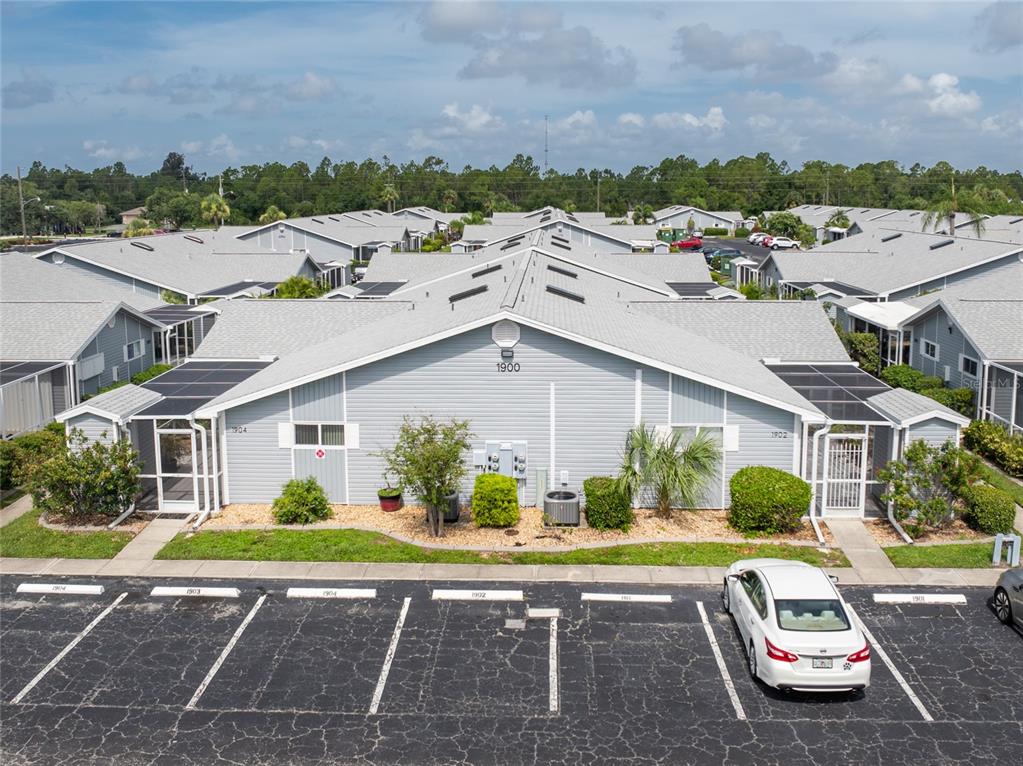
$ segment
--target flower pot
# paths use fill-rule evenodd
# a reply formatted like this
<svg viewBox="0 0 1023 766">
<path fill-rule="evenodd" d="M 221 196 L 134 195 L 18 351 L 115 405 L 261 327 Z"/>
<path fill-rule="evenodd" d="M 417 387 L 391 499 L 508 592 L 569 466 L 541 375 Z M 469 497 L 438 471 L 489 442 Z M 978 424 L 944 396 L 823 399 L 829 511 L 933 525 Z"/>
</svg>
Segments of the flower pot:
<svg viewBox="0 0 1023 766">
<path fill-rule="evenodd" d="M 388 512 L 393 512 L 403 508 L 403 498 L 401 494 L 395 495 L 380 495 L 378 492 L 378 498 L 381 510 Z"/>
</svg>

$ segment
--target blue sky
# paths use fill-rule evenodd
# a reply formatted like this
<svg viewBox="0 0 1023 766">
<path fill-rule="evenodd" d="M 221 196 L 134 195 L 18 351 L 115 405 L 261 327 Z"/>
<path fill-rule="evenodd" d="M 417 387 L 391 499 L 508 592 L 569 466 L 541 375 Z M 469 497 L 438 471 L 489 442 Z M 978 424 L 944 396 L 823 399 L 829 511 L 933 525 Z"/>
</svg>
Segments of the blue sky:
<svg viewBox="0 0 1023 766">
<path fill-rule="evenodd" d="M 1023 162 L 1023 3 L 877 2 L 554 3 L 20 2 L 4 0 L 2 10 L 2 170 L 36 161 L 89 169 L 121 160 L 137 172 L 154 169 L 169 150 L 182 151 L 195 168 L 208 171 L 251 163 L 381 158 L 400 162 L 437 154 L 454 167 L 504 165 L 519 151 L 543 160 L 544 115 L 550 115 L 550 164 L 562 170 L 598 166 L 623 170 L 683 153 L 703 161 L 765 151 L 796 166 L 811 158 L 850 164 L 887 159 L 1014 170 Z"/>
</svg>

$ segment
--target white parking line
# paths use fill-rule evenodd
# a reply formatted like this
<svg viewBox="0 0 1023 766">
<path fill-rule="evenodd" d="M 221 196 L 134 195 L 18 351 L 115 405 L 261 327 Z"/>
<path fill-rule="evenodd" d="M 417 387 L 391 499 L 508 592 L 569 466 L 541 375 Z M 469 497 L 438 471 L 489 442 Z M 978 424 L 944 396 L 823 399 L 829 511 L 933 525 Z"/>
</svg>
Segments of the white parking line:
<svg viewBox="0 0 1023 766">
<path fill-rule="evenodd" d="M 465 600 L 488 601 L 522 601 L 524 597 L 521 590 L 434 590 L 432 594 L 432 600 Z"/>
<path fill-rule="evenodd" d="M 186 706 L 186 709 L 194 709 L 199 700 L 242 635 L 267 597 L 267 594 L 262 594 L 234 633 L 229 641 Z"/>
<path fill-rule="evenodd" d="M 376 589 L 341 588 L 337 589 L 323 588 L 310 588 L 292 587 L 287 590 L 287 598 L 346 599 L 376 598 Z"/>
<path fill-rule="evenodd" d="M 538 619 L 557 618 L 561 616 L 561 612 L 560 608 L 540 608 L 532 607 L 527 609 L 527 619 Z"/>
<path fill-rule="evenodd" d="M 739 698 L 725 663 L 708 617 L 702 602 L 697 601 L 696 605 L 707 637 L 711 647 L 715 660 L 734 709 L 738 720 L 748 720 Z"/>
<path fill-rule="evenodd" d="M 870 643 L 872 649 L 882 660 L 913 704 L 917 708 L 924 720 L 930 722 L 934 720 L 924 705 L 886 653 L 859 617 L 855 616 L 864 635 Z"/>
<path fill-rule="evenodd" d="M 11 704 L 17 704 L 72 650 L 107 616 L 111 613 L 114 608 L 128 595 L 126 592 L 121 594 L 94 619 L 59 653 L 11 700 Z"/>
<path fill-rule="evenodd" d="M 17 589 L 17 593 L 22 594 L 54 594 L 77 595 L 102 595 L 105 591 L 104 586 L 96 585 L 56 584 L 30 583 L 21 583 Z"/>
<path fill-rule="evenodd" d="M 672 602 L 672 596 L 665 594 L 628 594 L 606 593 L 584 593 L 581 594 L 581 601 L 620 602 L 659 603 L 668 603 Z"/>
<path fill-rule="evenodd" d="M 402 629 L 410 606 L 411 597 L 406 597 L 399 615 L 377 684 L 372 697 L 369 714 L 377 714 L 391 665 L 395 656 Z"/>
<path fill-rule="evenodd" d="M 188 587 L 166 586 L 156 586 L 151 591 L 151 597 L 201 597 L 224 598 L 237 598 L 241 595 L 239 589 L 222 587 Z"/>
<path fill-rule="evenodd" d="M 560 699 L 558 675 L 558 618 L 553 616 L 550 620 L 549 649 L 549 711 L 555 713 L 559 711 L 560 705 Z"/>
<path fill-rule="evenodd" d="M 899 593 L 873 593 L 873 599 L 875 603 L 884 604 L 933 604 L 964 605 L 968 602 L 963 594 L 921 594 Z"/>
</svg>

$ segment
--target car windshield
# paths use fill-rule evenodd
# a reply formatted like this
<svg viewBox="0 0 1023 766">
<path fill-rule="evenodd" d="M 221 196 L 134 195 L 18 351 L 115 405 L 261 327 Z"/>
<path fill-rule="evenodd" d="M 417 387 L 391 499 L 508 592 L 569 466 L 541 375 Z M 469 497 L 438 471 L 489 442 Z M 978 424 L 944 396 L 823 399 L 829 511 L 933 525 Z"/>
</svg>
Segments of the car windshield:
<svg viewBox="0 0 1023 766">
<path fill-rule="evenodd" d="M 840 631 L 850 629 L 848 619 L 840 602 L 834 599 L 800 600 L 776 600 L 775 605 L 779 627 L 784 630 L 799 631 Z"/>
</svg>

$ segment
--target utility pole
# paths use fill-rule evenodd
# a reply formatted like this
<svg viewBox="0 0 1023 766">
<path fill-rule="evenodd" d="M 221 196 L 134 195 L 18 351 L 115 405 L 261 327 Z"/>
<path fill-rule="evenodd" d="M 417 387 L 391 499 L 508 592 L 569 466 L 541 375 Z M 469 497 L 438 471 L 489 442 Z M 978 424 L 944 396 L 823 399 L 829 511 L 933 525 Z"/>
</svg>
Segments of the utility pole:
<svg viewBox="0 0 1023 766">
<path fill-rule="evenodd" d="M 830 195 L 830 165 L 826 170 L 826 184 L 825 191 L 824 204 L 826 207 L 829 203 Z"/>
<path fill-rule="evenodd" d="M 218 175 L 218 194 L 222 202 L 224 199 L 224 194 L 222 178 L 222 173 Z M 220 226 L 223 227 L 223 217 L 221 214 L 220 221 Z"/>
<path fill-rule="evenodd" d="M 598 174 L 597 183 L 596 200 L 597 204 L 596 205 L 596 211 L 599 212 L 601 208 L 600 207 L 600 182 L 601 180 Z"/>
<path fill-rule="evenodd" d="M 188 193 L 187 184 L 187 180 L 186 171 L 184 163 L 182 163 L 181 170 L 181 177 L 182 177 L 184 193 L 186 194 Z"/>
<path fill-rule="evenodd" d="M 23 237 L 23 244 L 28 245 L 29 241 L 28 239 L 25 212 L 25 205 L 22 188 L 22 182 L 20 172 L 20 166 L 16 166 L 16 171 L 20 210 L 20 214 Z"/>
<path fill-rule="evenodd" d="M 548 162 L 549 142 L 549 117 L 545 114 L 545 134 L 544 157 L 544 170 L 546 176 L 549 166 Z"/>
</svg>

